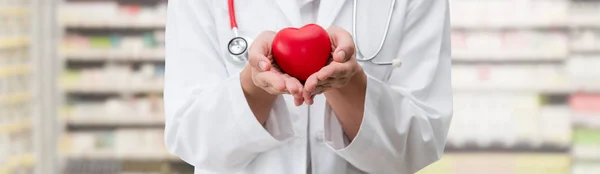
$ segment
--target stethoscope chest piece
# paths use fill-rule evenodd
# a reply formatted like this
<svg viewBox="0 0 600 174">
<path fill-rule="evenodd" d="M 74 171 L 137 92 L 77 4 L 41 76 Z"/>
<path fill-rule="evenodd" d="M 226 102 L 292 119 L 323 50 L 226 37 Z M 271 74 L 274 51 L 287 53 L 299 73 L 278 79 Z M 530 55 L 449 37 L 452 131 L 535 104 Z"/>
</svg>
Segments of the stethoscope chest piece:
<svg viewBox="0 0 600 174">
<path fill-rule="evenodd" d="M 231 57 L 232 58 L 228 59 L 232 64 L 239 65 L 245 65 L 248 61 L 248 56 L 249 48 L 252 43 L 253 40 L 248 38 L 242 37 L 234 37 L 229 41 L 228 46 L 228 51 Z"/>
</svg>

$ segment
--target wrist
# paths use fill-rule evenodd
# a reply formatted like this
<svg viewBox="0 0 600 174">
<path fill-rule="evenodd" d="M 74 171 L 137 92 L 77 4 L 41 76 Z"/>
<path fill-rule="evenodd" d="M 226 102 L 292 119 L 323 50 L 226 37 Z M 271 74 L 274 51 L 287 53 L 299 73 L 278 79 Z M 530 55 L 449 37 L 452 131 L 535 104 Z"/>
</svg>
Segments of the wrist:
<svg viewBox="0 0 600 174">
<path fill-rule="evenodd" d="M 329 90 L 324 94 L 330 93 L 341 94 L 343 95 L 348 94 L 352 94 L 358 92 L 365 93 L 361 91 L 366 91 L 367 77 L 366 73 L 361 69 L 351 77 L 347 84 L 342 87 L 334 89 Z"/>
</svg>

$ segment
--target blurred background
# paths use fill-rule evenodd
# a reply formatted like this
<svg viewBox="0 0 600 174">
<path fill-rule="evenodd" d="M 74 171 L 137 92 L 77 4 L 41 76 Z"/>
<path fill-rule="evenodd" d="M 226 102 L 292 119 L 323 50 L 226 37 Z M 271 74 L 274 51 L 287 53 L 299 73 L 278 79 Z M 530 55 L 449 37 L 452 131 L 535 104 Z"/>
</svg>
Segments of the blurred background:
<svg viewBox="0 0 600 174">
<path fill-rule="evenodd" d="M 193 173 L 192 167 L 166 152 L 163 142 L 164 123 L 162 97 L 164 62 L 164 33 L 166 0 L 0 0 L 0 174 L 58 173 L 73 174 L 150 174 Z M 453 59 L 453 77 L 455 110 L 445 154 L 442 160 L 422 170 L 419 174 L 600 174 L 600 0 L 451 0 Z"/>
</svg>

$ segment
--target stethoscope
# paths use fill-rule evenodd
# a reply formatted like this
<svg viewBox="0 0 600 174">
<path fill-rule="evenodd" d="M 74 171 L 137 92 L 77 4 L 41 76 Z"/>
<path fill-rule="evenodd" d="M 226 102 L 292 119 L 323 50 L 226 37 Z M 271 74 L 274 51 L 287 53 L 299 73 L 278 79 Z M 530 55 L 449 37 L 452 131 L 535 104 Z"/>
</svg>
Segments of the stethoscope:
<svg viewBox="0 0 600 174">
<path fill-rule="evenodd" d="M 231 29 L 235 36 L 229 41 L 228 46 L 228 50 L 230 54 L 230 58 L 228 60 L 233 64 L 241 66 L 245 65 L 248 61 L 248 50 L 253 40 L 247 37 L 239 36 L 238 32 L 238 28 L 235 15 L 234 0 L 228 0 L 228 4 L 230 24 Z M 393 68 L 398 67 L 402 64 L 399 59 L 394 59 L 389 62 L 379 62 L 373 61 L 376 56 L 380 53 L 386 40 L 396 0 L 392 0 L 390 7 L 385 29 L 384 33 L 378 48 L 374 54 L 367 57 L 362 54 L 359 48 L 358 43 L 356 30 L 357 12 L 357 1 L 359 0 L 354 0 L 353 11 L 353 18 L 352 28 L 353 40 L 356 46 L 357 56 L 357 61 L 369 62 L 375 65 L 389 65 L 393 67 Z"/>
</svg>

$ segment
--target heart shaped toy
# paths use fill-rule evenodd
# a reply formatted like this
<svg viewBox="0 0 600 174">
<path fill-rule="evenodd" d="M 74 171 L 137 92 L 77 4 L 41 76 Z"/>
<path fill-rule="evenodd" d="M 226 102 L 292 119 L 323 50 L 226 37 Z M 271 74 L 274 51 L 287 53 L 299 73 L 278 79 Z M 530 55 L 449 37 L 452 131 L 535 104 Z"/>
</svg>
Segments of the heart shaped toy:
<svg viewBox="0 0 600 174">
<path fill-rule="evenodd" d="M 307 78 L 318 71 L 327 64 L 332 48 L 330 39 L 327 31 L 318 25 L 314 24 L 309 24 L 299 28 L 286 28 L 279 31 L 274 38 L 272 45 L 272 52 L 275 60 L 282 71 L 296 78 L 302 82 L 306 81 Z"/>
</svg>

